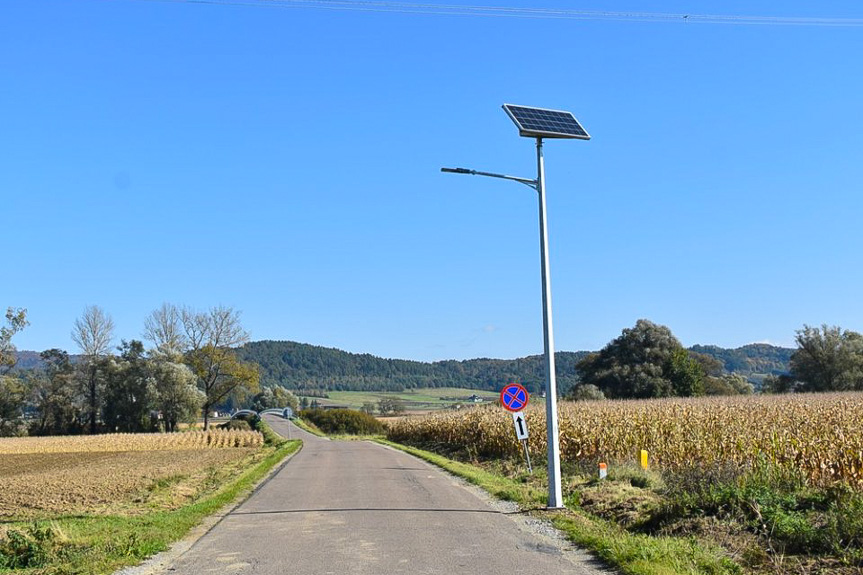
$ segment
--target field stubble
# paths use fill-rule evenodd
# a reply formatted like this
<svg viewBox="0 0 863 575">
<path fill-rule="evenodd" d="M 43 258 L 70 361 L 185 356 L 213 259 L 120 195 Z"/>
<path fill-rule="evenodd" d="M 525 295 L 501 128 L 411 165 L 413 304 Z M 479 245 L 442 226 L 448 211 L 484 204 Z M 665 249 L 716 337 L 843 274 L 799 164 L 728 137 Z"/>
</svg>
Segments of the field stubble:
<svg viewBox="0 0 863 575">
<path fill-rule="evenodd" d="M 4 520 L 34 519 L 59 515 L 123 513 L 134 514 L 154 509 L 173 509 L 194 498 L 204 489 L 215 484 L 217 479 L 233 472 L 239 465 L 246 464 L 264 442 L 262 436 L 256 432 L 212 431 L 174 434 L 120 434 L 88 436 L 1 439 L 0 447 L 0 517 Z"/>
</svg>

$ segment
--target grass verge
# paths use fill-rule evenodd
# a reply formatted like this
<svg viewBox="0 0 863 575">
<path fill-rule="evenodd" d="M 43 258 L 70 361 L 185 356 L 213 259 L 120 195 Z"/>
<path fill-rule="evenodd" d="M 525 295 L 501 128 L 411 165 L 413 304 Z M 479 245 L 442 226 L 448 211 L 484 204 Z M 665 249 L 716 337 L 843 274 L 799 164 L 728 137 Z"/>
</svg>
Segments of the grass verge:
<svg viewBox="0 0 863 575">
<path fill-rule="evenodd" d="M 471 464 L 455 461 L 431 452 L 385 440 L 377 439 L 379 443 L 393 447 L 420 458 L 463 478 L 499 498 L 514 502 L 532 515 L 549 520 L 575 543 L 591 551 L 610 565 L 627 575 L 737 575 L 743 572 L 741 567 L 723 555 L 721 550 L 703 545 L 691 538 L 682 539 L 677 537 L 653 536 L 629 532 L 613 522 L 594 516 L 579 509 L 574 501 L 569 503 L 570 508 L 558 511 L 545 511 L 546 492 L 523 475 L 513 478 Z M 534 475 L 541 477 L 543 472 L 538 470 Z"/>
<path fill-rule="evenodd" d="M 301 442 L 275 439 L 275 443 L 266 448 L 270 452 L 233 480 L 193 503 L 176 510 L 133 516 L 61 516 L 48 520 L 12 523 L 2 526 L 5 533 L 0 539 L 0 573 L 11 572 L 34 575 L 99 574 L 112 573 L 122 567 L 136 564 L 149 557 L 168 548 L 171 543 L 180 539 L 205 518 L 245 495 L 278 464 L 301 447 Z"/>
<path fill-rule="evenodd" d="M 296 418 L 291 421 L 298 427 L 314 435 L 321 437 L 329 437 L 327 434 L 320 430 L 317 426 L 312 423 L 301 418 Z"/>
</svg>

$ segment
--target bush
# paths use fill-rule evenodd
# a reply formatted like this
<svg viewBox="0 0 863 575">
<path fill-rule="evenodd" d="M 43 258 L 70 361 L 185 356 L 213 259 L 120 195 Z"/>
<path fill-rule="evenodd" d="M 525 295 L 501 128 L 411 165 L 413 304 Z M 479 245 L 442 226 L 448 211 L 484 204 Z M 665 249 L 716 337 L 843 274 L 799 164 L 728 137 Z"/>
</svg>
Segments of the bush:
<svg viewBox="0 0 863 575">
<path fill-rule="evenodd" d="M 55 524 L 41 525 L 35 523 L 31 526 L 27 526 L 20 529 L 10 529 L 4 534 L 0 535 L 0 569 L 16 569 L 42 567 L 48 564 L 54 557 L 61 557 L 69 551 L 65 536 Z"/>
<path fill-rule="evenodd" d="M 285 443 L 287 440 L 278 434 L 262 419 L 259 417 L 254 426 L 255 430 L 261 433 L 264 437 L 265 444 L 275 446 L 277 447 Z"/>
<path fill-rule="evenodd" d="M 329 410 L 316 409 L 301 411 L 300 417 L 311 422 L 324 432 L 331 434 L 372 435 L 384 433 L 384 428 L 382 423 L 369 414 L 358 411 L 346 409 L 339 409 Z"/>
<path fill-rule="evenodd" d="M 223 429 L 229 430 L 252 431 L 253 429 L 252 425 L 248 421 L 241 419 L 233 419 L 218 426 L 218 428 Z"/>
<path fill-rule="evenodd" d="M 569 399 L 576 401 L 587 400 L 601 400 L 605 399 L 605 395 L 596 385 L 590 384 L 581 384 L 575 387 L 574 387 L 570 394 Z"/>
</svg>

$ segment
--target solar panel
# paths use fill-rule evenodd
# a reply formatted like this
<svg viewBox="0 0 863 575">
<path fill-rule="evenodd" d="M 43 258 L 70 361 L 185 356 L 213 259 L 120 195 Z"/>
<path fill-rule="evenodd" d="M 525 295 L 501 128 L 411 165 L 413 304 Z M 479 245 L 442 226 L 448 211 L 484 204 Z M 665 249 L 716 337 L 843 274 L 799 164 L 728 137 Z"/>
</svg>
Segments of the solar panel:
<svg viewBox="0 0 863 575">
<path fill-rule="evenodd" d="M 520 136 L 531 137 L 554 138 L 572 138 L 589 140 L 590 136 L 570 112 L 530 107 L 508 104 L 503 104 L 503 108 L 518 127 Z"/>
</svg>

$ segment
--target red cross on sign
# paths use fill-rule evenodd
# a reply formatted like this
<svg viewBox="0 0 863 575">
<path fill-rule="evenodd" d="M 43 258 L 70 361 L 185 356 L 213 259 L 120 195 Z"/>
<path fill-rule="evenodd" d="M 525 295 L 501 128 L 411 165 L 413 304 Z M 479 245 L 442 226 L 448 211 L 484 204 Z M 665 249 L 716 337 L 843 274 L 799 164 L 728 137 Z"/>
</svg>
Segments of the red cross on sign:
<svg viewBox="0 0 863 575">
<path fill-rule="evenodd" d="M 527 391 L 522 385 L 515 383 L 509 383 L 501 391 L 500 397 L 501 405 L 507 410 L 513 412 L 521 411 L 529 403 L 529 395 Z"/>
</svg>

